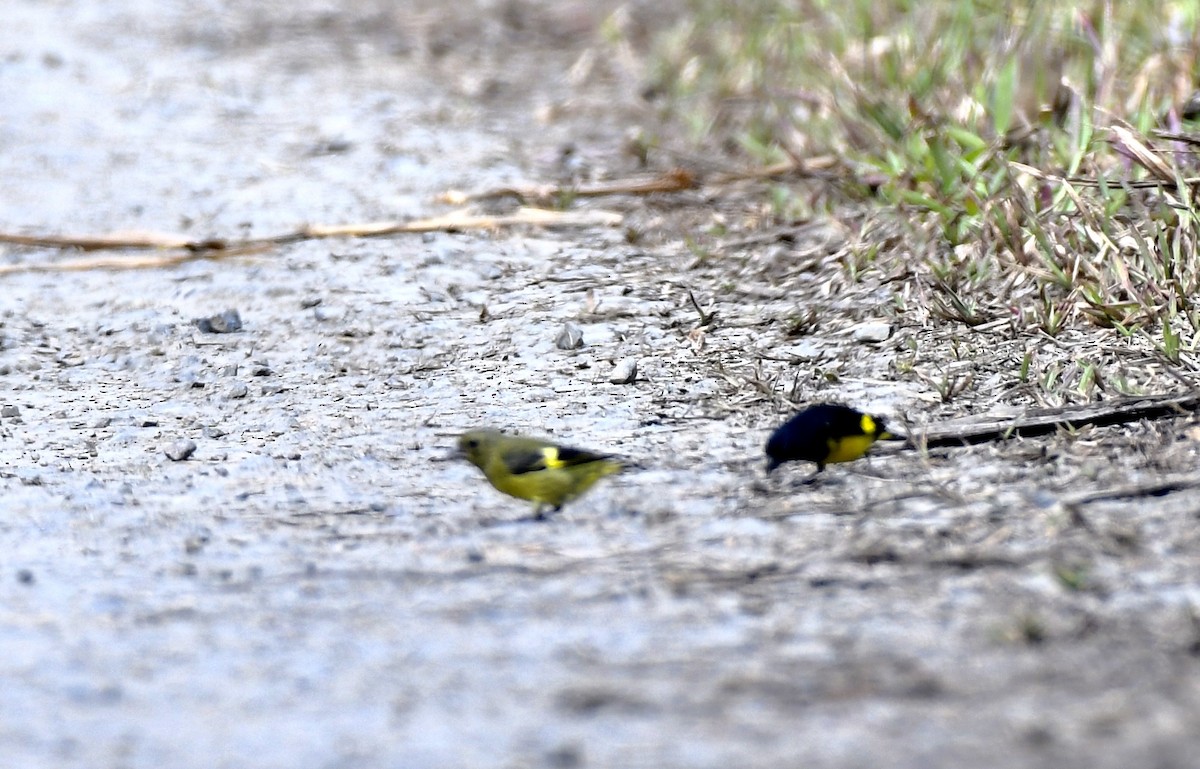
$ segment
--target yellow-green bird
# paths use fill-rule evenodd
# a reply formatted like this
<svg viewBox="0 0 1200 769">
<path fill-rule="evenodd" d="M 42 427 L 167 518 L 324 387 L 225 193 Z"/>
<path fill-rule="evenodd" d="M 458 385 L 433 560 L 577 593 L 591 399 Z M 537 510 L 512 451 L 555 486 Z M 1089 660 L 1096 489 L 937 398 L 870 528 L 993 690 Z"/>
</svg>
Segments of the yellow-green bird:
<svg viewBox="0 0 1200 769">
<path fill-rule="evenodd" d="M 816 463 L 818 474 L 828 464 L 853 461 L 863 456 L 877 440 L 891 440 L 899 438 L 888 432 L 883 419 L 843 405 L 826 403 L 813 405 L 796 414 L 772 433 L 766 446 L 769 461 L 767 469 L 768 473 L 787 461 L 808 461 Z"/>
<path fill-rule="evenodd" d="M 509 435 L 493 430 L 476 430 L 462 434 L 458 440 L 458 449 L 466 459 L 481 469 L 488 480 L 496 489 L 511 496 L 533 502 L 535 506 L 535 516 L 541 518 L 547 508 L 553 511 L 584 493 L 600 479 L 623 469 L 623 463 L 614 456 L 560 445 L 547 440 Z"/>
</svg>

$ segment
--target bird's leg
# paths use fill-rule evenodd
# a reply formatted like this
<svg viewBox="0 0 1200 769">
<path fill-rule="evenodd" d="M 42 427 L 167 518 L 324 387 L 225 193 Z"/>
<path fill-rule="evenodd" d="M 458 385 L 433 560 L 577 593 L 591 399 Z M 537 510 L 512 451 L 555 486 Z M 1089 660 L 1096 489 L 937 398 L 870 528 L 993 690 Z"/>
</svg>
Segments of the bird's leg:
<svg viewBox="0 0 1200 769">
<path fill-rule="evenodd" d="M 552 505 L 548 503 L 540 502 L 536 504 L 532 518 L 535 521 L 547 521 L 551 513 L 560 512 L 562 505 Z"/>
<path fill-rule="evenodd" d="M 801 486 L 806 486 L 813 485 L 819 482 L 823 476 L 825 465 L 822 463 L 817 463 L 817 467 L 810 476 L 801 482 Z"/>
</svg>

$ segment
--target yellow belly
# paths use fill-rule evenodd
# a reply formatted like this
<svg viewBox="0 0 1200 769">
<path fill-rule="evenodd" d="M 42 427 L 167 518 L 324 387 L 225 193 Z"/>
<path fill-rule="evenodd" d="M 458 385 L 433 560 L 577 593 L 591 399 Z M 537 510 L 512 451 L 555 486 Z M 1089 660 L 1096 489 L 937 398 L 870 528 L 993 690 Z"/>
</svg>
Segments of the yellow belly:
<svg viewBox="0 0 1200 769">
<path fill-rule="evenodd" d="M 841 438 L 828 440 L 829 453 L 825 463 L 827 464 L 853 461 L 861 457 L 867 452 L 874 441 L 874 437 L 867 435 L 856 435 Z"/>
</svg>

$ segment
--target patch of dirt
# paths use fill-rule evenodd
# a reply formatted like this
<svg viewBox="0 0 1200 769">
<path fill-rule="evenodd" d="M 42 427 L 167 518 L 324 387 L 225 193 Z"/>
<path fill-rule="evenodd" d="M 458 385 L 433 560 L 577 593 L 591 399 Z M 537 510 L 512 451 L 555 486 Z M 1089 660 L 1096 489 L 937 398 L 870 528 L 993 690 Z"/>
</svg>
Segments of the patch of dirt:
<svg viewBox="0 0 1200 769">
<path fill-rule="evenodd" d="M 626 227 L 304 241 L 250 256 L 197 260 L 163 270 L 39 272 L 62 253 L 4 246 L 0 262 L 32 269 L 6 275 L 0 298 L 0 540 L 9 556 L 0 572 L 0 645 L 8 661 L 0 749 L 13 767 L 500 766 L 1186 767 L 1194 763 L 1200 695 L 1195 493 L 1112 499 L 1079 496 L 1194 468 L 1197 442 L 1185 418 L 956 449 L 881 454 L 804 485 L 804 467 L 763 475 L 765 437 L 798 400 L 842 400 L 918 425 L 1020 399 L 1020 352 L 995 328 L 970 330 L 932 322 L 918 290 L 853 264 L 847 228 L 830 219 L 734 246 L 713 225 L 740 232 L 766 217 L 754 196 L 692 194 L 576 201 L 577 206 L 622 212 Z M 430 4 L 227 4 L 199 10 L 133 0 L 101 8 L 78 2 L 14 6 L 0 35 L 6 175 L 0 182 L 0 230 L 69 233 L 146 229 L 224 238 L 267 235 L 301 226 L 435 215 L 440 191 L 626 175 L 640 170 L 625 141 L 631 126 L 653 127 L 653 106 L 640 101 L 637 54 L 597 42 L 617 3 L 482 2 L 454 13 Z M 633 456 L 646 468 L 610 479 L 545 523 L 519 523 L 529 508 L 490 489 L 472 466 L 446 459 L 458 431 L 488 424 Z M 936 380 L 906 375 L 914 350 L 970 383 L 944 403 Z M 626 30 L 636 44 L 680 9 L 633 5 Z M 237 309 L 241 330 L 208 334 L 194 322 Z M 562 351 L 554 341 L 567 322 L 582 330 L 583 347 Z M 636 358 L 636 381 L 611 384 L 613 367 Z M 864 322 L 889 326 L 883 342 L 855 337 Z"/>
</svg>

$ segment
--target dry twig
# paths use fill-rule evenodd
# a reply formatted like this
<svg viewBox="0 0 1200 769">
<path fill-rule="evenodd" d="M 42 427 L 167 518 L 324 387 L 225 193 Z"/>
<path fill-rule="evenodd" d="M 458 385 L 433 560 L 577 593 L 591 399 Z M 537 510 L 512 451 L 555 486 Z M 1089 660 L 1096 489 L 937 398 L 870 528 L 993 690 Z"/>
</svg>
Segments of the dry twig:
<svg viewBox="0 0 1200 769">
<path fill-rule="evenodd" d="M 1052 433 L 1061 428 L 1075 429 L 1091 425 L 1100 426 L 1126 423 L 1140 420 L 1178 416 L 1200 408 L 1200 392 L 1192 391 L 1188 393 L 1124 398 L 1118 401 L 1057 408 L 1035 409 L 1007 416 L 981 415 L 952 420 L 917 430 L 909 437 L 908 447 L 936 448 L 993 442 L 1015 436 L 1030 437 Z"/>
<path fill-rule="evenodd" d="M 624 219 L 619 213 L 607 211 L 555 211 L 533 208 L 522 208 L 513 213 L 501 215 L 476 215 L 460 211 L 442 216 L 404 222 L 398 221 L 369 222 L 344 225 L 309 225 L 294 231 L 271 236 L 238 240 L 192 239 L 182 235 L 138 232 L 80 236 L 26 235 L 0 232 L 0 242 L 61 249 L 102 250 L 171 250 L 176 252 L 142 257 L 91 257 L 51 263 L 28 263 L 0 265 L 0 275 L 22 272 L 52 272 L 97 269 L 137 269 L 169 266 L 200 258 L 215 259 L 261 252 L 280 245 L 306 240 L 333 237 L 373 237 L 443 231 L 448 232 L 475 229 L 494 229 L 523 225 L 543 227 L 618 226 Z"/>
</svg>

